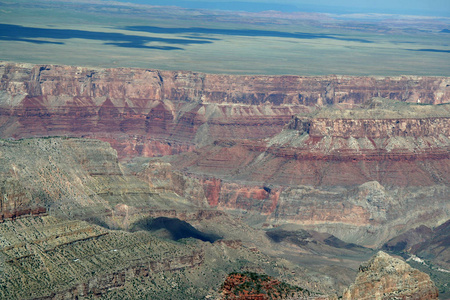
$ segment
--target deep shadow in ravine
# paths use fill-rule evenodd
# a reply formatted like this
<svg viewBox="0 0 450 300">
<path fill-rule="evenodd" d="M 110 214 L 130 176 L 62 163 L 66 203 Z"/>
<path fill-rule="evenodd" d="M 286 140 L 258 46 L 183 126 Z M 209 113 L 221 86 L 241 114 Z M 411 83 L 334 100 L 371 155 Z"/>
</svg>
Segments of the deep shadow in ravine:
<svg viewBox="0 0 450 300">
<path fill-rule="evenodd" d="M 160 229 L 166 230 L 171 234 L 172 239 L 176 241 L 185 238 L 193 238 L 213 243 L 215 241 L 222 238 L 221 237 L 213 234 L 204 233 L 198 230 L 188 223 L 176 218 L 159 217 L 157 218 L 148 218 L 140 220 L 133 224 L 132 231 L 140 230 L 153 231 L 162 230 Z"/>
</svg>

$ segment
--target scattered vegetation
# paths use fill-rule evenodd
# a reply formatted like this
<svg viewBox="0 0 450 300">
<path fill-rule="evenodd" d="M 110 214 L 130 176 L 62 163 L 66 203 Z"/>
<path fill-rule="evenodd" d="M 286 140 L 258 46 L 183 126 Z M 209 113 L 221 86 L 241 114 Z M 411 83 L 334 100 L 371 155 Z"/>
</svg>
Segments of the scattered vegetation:
<svg viewBox="0 0 450 300">
<path fill-rule="evenodd" d="M 291 285 L 273 278 L 267 275 L 250 272 L 242 272 L 244 273 L 234 272 L 229 274 L 221 288 L 223 299 L 287 299 L 307 295 L 311 295 L 309 291 L 300 287 Z"/>
<path fill-rule="evenodd" d="M 422 103 L 413 103 L 405 102 L 379 97 L 375 97 L 365 103 L 361 107 L 357 107 L 350 109 L 338 109 L 334 106 L 325 107 L 310 114 L 309 117 L 317 118 L 338 119 L 362 119 L 373 118 L 380 119 L 415 118 L 449 117 L 450 112 L 450 104 L 444 104 L 439 106 Z"/>
</svg>

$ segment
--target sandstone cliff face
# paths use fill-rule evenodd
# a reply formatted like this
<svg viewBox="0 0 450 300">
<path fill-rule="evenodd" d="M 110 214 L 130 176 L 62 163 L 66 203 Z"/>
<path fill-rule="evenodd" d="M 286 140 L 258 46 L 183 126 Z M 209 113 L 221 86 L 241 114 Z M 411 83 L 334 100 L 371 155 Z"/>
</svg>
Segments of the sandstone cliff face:
<svg viewBox="0 0 450 300">
<path fill-rule="evenodd" d="M 292 76 L 246 76 L 206 74 L 181 71 L 165 71 L 123 68 L 109 69 L 93 69 L 65 66 L 37 65 L 2 63 L 2 89 L 14 95 L 26 93 L 30 96 L 53 96 L 86 97 L 118 99 L 184 100 L 217 103 L 261 104 L 268 102 L 275 104 L 315 104 L 321 99 L 326 103 L 361 103 L 373 97 L 382 97 L 405 101 L 415 102 L 419 97 L 422 103 L 440 104 L 448 102 L 450 98 L 449 82 L 447 77 L 416 77 L 412 76 L 394 77 L 367 77 L 333 76 L 310 77 Z"/>
<path fill-rule="evenodd" d="M 415 117 L 417 118 L 403 119 L 340 119 L 316 118 L 309 120 L 297 121 L 297 125 L 289 127 L 300 132 L 306 132 L 313 137 L 323 137 L 327 136 L 343 138 L 363 138 L 374 139 L 393 136 L 406 137 L 439 136 L 441 134 L 448 137 L 450 130 L 448 126 L 450 123 L 450 117 L 432 118 L 425 118 Z"/>
<path fill-rule="evenodd" d="M 344 292 L 343 299 L 402 299 L 438 299 L 438 291 L 428 275 L 417 270 L 411 267 L 403 261 L 397 258 L 392 257 L 381 251 L 365 264 L 360 267 L 360 271 L 354 283 Z"/>
<path fill-rule="evenodd" d="M 154 156 L 180 153 L 220 138 L 264 138 L 278 133 L 292 116 L 309 110 L 316 105 L 343 103 L 349 105 L 362 103 L 375 96 L 386 97 L 398 100 L 415 102 L 420 98 L 422 103 L 446 103 L 450 101 L 450 92 L 448 78 L 440 77 L 398 77 L 388 78 L 335 76 L 315 77 L 285 76 L 237 76 L 122 68 L 112 69 L 91 69 L 66 66 L 36 65 L 1 63 L 0 68 L 1 79 L 0 116 L 0 136 L 4 138 L 61 135 L 94 137 L 110 142 L 122 159 L 137 156 Z"/>
</svg>

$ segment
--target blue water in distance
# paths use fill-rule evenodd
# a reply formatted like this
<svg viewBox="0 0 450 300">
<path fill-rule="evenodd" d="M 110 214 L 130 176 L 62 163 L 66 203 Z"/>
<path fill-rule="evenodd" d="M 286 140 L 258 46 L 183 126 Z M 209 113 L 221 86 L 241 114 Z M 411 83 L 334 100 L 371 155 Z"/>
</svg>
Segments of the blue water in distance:
<svg viewBox="0 0 450 300">
<path fill-rule="evenodd" d="M 296 5 L 272 3 L 239 2 L 216 2 L 194 1 L 165 0 L 118 0 L 121 2 L 129 2 L 138 4 L 142 4 L 164 6 L 176 6 L 191 9 L 205 9 L 224 10 L 237 11 L 258 12 L 272 10 L 286 12 L 299 11 Z"/>
</svg>

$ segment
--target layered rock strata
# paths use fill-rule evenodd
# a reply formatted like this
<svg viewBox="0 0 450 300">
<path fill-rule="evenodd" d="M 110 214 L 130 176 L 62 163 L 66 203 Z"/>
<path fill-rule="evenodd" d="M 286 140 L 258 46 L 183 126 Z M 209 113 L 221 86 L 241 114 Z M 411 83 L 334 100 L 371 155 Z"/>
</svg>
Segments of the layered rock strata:
<svg viewBox="0 0 450 300">
<path fill-rule="evenodd" d="M 450 102 L 450 91 L 448 77 L 359 77 L 337 76 L 312 77 L 290 76 L 237 76 L 122 68 L 112 69 L 97 69 L 63 66 L 0 63 L 1 80 L 0 115 L 0 138 L 59 135 L 95 137 L 111 143 L 122 159 L 137 156 L 154 156 L 180 153 L 208 143 L 218 138 L 264 138 L 278 133 L 293 115 L 311 110 L 313 106 L 339 103 L 349 105 L 360 104 L 376 96 L 385 97 L 403 101 L 438 104 Z"/>
<path fill-rule="evenodd" d="M 115 151 L 106 143 L 79 139 L 27 139 L 19 141 L 0 140 L 0 183 L 3 215 L 44 208 L 51 214 L 91 220 L 106 227 L 125 229 L 142 217 L 174 216 L 187 220 L 208 220 L 208 224 L 224 218 L 222 214 L 208 210 L 208 206 L 232 211 L 256 226 L 273 227 L 288 223 L 335 235 L 344 241 L 374 247 L 407 230 L 422 225 L 434 227 L 448 220 L 450 208 L 448 204 L 449 168 L 449 105 L 407 105 L 402 102 L 441 104 L 450 102 L 448 78 L 428 77 L 370 78 L 337 76 L 315 77 L 281 76 L 234 76 L 133 69 L 92 69 L 61 66 L 38 66 L 2 63 L 0 69 L 2 74 L 0 100 L 0 138 L 64 135 L 98 138 L 111 144 Z M 105 276 L 105 289 L 99 293 L 110 294 L 112 290 L 133 285 L 138 279 L 122 280 L 136 265 L 127 263 L 123 269 L 97 272 Z M 188 152 L 160 162 L 150 163 L 130 175 L 118 161 L 136 156 L 156 156 Z M 226 241 L 214 245 L 210 258 L 217 259 L 218 248 L 228 246 Z M 386 104 L 380 99 L 368 100 L 375 96 L 389 97 L 398 101 Z M 37 249 L 30 264 L 43 264 Z M 75 285 L 67 284 L 59 290 L 71 294 Z M 76 295 L 91 295 L 97 293 L 83 285 L 79 288 L 87 291 Z M 259 249 L 246 250 L 245 257 L 257 256 Z M 317 109 L 331 103 L 336 109 Z M 256 261 L 251 268 L 262 268 Z M 20 253 L 31 250 L 18 247 Z M 231 271 L 227 262 L 220 262 Z M 197 205 L 202 211 L 193 212 Z M 105 239 L 109 234 L 97 237 Z"/>
<path fill-rule="evenodd" d="M 449 185 L 450 181 L 449 172 L 450 154 L 450 105 L 424 107 L 415 105 L 405 105 L 398 108 L 384 99 L 375 99 L 372 103 L 383 103 L 387 101 L 393 112 L 386 109 L 365 107 L 359 109 L 339 111 L 333 110 L 325 110 L 309 117 L 294 117 L 281 133 L 264 140 L 217 140 L 214 144 L 186 156 L 187 159 L 177 162 L 177 167 L 197 173 L 216 174 L 224 178 L 245 179 L 249 181 L 283 184 L 325 186 L 350 186 L 376 180 L 383 185 L 406 186 L 419 186 L 441 184 Z"/>
<path fill-rule="evenodd" d="M 373 137 L 367 134 L 359 135 L 352 132 L 345 136 L 345 128 L 358 129 L 353 120 L 339 120 L 333 123 L 337 128 L 333 133 L 321 134 L 314 126 L 321 126 L 322 120 L 307 120 L 302 123 L 300 129 L 286 130 L 269 141 L 217 141 L 212 145 L 195 152 L 179 167 L 190 172 L 224 176 L 229 178 L 231 174 L 236 174 L 233 178 L 245 178 L 260 182 L 295 185 L 334 186 L 349 186 L 375 180 L 384 185 L 405 186 L 428 186 L 438 184 L 449 184 L 449 138 L 450 118 L 438 118 L 431 120 L 409 120 L 405 121 L 393 120 L 365 120 L 360 122 L 361 126 L 371 128 L 378 126 L 388 127 L 391 131 L 398 130 L 398 124 L 417 128 L 418 133 L 411 129 L 412 135 L 403 136 L 404 131 L 400 130 L 401 134 L 389 134 Z M 303 131 L 303 126 L 313 127 L 307 131 Z M 428 131 L 422 135 L 419 131 Z"/>
<path fill-rule="evenodd" d="M 368 246 L 378 245 L 379 241 L 396 235 L 403 231 L 420 225 L 437 226 L 448 219 L 450 209 L 446 196 L 450 182 L 450 117 L 449 106 L 400 105 L 383 99 L 375 99 L 364 108 L 350 110 L 327 110 L 308 116 L 294 117 L 281 133 L 265 140 L 218 140 L 211 145 L 170 159 L 177 169 L 199 179 L 204 184 L 204 193 L 210 205 L 229 210 L 242 211 L 251 211 L 266 215 L 270 221 L 291 222 L 304 225 L 311 229 L 329 232 L 348 242 L 361 243 Z M 407 211 L 407 215 L 400 213 Z"/>
</svg>

